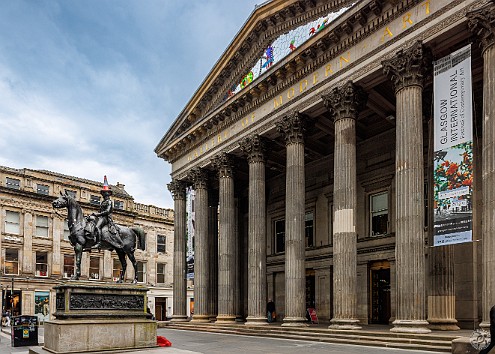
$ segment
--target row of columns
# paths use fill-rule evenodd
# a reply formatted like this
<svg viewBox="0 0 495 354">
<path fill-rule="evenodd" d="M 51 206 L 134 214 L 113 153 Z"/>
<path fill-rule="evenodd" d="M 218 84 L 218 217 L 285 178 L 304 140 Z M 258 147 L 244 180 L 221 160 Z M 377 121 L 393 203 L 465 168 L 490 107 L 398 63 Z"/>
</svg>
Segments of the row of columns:
<svg viewBox="0 0 495 354">
<path fill-rule="evenodd" d="M 425 78 L 431 73 L 432 54 L 421 42 L 416 42 L 408 49 L 399 51 L 393 58 L 382 62 L 384 72 L 392 81 L 396 97 L 396 159 L 395 183 L 396 197 L 396 316 L 391 331 L 398 332 L 429 333 L 426 311 L 425 258 L 423 223 L 424 217 L 424 182 L 422 97 Z M 331 321 L 330 329 L 360 329 L 357 317 L 356 285 L 357 281 L 356 186 L 356 119 L 366 103 L 366 93 L 351 81 L 321 98 L 334 119 L 335 135 L 334 163 L 333 290 L 334 317 Z M 305 207 L 304 134 L 310 119 L 297 111 L 282 118 L 275 126 L 285 137 L 287 157 L 286 168 L 285 263 L 285 316 L 283 326 L 305 326 L 305 249 L 304 226 Z M 489 324 L 488 310 L 495 304 L 495 186 L 495 108 L 492 104 L 495 100 L 495 4 L 491 3 L 469 14 L 469 28 L 480 37 L 483 51 L 484 66 L 483 147 L 482 179 L 483 183 L 483 324 Z M 266 220 L 265 175 L 266 141 L 259 134 L 243 139 L 239 146 L 247 156 L 249 167 L 248 280 L 248 308 L 247 325 L 266 324 Z M 218 321 L 235 321 L 236 238 L 233 160 L 228 154 L 222 153 L 211 162 L 220 175 L 220 202 L 218 245 Z M 207 321 L 210 317 L 208 310 L 208 217 L 207 177 L 204 170 L 196 169 L 191 172 L 191 180 L 196 190 L 196 218 L 195 309 L 193 321 Z M 185 275 L 185 183 L 174 180 L 169 186 L 175 201 L 174 290 L 174 320 L 186 320 Z M 439 277 L 439 287 L 451 293 L 438 297 L 436 307 L 450 309 L 441 315 L 451 324 L 455 325 L 452 271 Z M 439 259 L 452 259 L 451 255 Z"/>
</svg>

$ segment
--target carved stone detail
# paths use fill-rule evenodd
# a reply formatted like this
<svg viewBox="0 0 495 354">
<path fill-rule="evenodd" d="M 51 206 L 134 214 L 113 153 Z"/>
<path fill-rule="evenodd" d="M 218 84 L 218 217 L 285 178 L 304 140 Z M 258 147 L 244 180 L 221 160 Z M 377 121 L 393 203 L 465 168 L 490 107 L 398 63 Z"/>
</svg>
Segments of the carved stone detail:
<svg viewBox="0 0 495 354">
<path fill-rule="evenodd" d="M 189 177 L 193 183 L 195 189 L 207 189 L 208 185 L 208 174 L 206 170 L 202 168 L 199 167 L 192 169 L 189 174 Z"/>
<path fill-rule="evenodd" d="M 468 29 L 476 35 L 480 42 L 480 46 L 484 52 L 488 47 L 489 47 L 495 44 L 495 2 L 492 2 L 478 9 L 471 12 L 467 13 L 468 20 Z"/>
<path fill-rule="evenodd" d="M 394 58 L 382 62 L 384 73 L 388 75 L 394 86 L 396 93 L 404 87 L 413 86 L 423 86 L 427 73 L 431 72 L 430 66 L 431 68 L 432 58 L 431 51 L 424 47 L 420 41 L 418 41 L 406 50 L 401 50 L 397 52 Z"/>
<path fill-rule="evenodd" d="M 218 169 L 219 177 L 219 178 L 223 178 L 227 177 L 232 178 L 234 175 L 234 161 L 233 156 L 227 153 L 223 152 L 215 156 L 215 158 L 211 160 L 212 164 L 217 171 Z"/>
<path fill-rule="evenodd" d="M 174 200 L 185 200 L 186 198 L 186 184 L 182 181 L 177 180 L 173 179 L 172 182 L 167 185 L 168 188 L 172 195 Z"/>
<path fill-rule="evenodd" d="M 248 155 L 248 163 L 259 162 L 265 162 L 266 154 L 266 150 L 267 146 L 266 139 L 256 133 L 255 135 L 246 138 L 240 142 L 240 147 L 244 153 Z"/>
<path fill-rule="evenodd" d="M 303 114 L 299 112 L 292 112 L 292 113 L 283 117 L 276 125 L 278 132 L 283 133 L 285 138 L 286 144 L 299 143 L 304 143 L 304 135 L 306 130 L 308 117 Z"/>
<path fill-rule="evenodd" d="M 81 294 L 73 293 L 70 294 L 69 305 L 70 310 L 77 310 L 88 309 L 103 310 L 107 309 L 110 310 L 142 310 L 144 307 L 144 296 L 134 295 L 118 295 L 96 294 Z"/>
<path fill-rule="evenodd" d="M 57 293 L 56 296 L 56 310 L 60 310 L 65 311 L 65 298 L 63 293 Z"/>
<path fill-rule="evenodd" d="M 357 119 L 359 113 L 365 106 L 367 99 L 367 93 L 359 86 L 355 85 L 352 81 L 349 81 L 341 87 L 334 88 L 328 95 L 322 96 L 323 101 L 326 107 L 334 119 L 334 122 L 343 118 L 350 118 Z"/>
</svg>

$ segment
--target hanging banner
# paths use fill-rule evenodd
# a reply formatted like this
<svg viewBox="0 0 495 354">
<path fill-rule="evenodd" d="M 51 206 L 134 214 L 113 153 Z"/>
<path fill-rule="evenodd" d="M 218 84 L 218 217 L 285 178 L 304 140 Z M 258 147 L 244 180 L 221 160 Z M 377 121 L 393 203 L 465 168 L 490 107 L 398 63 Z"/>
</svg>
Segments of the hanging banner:
<svg viewBox="0 0 495 354">
<path fill-rule="evenodd" d="M 472 98 L 471 50 L 469 45 L 439 60 L 434 63 L 434 192 L 434 246 L 441 246 L 472 241 L 472 189 L 473 175 Z"/>
</svg>

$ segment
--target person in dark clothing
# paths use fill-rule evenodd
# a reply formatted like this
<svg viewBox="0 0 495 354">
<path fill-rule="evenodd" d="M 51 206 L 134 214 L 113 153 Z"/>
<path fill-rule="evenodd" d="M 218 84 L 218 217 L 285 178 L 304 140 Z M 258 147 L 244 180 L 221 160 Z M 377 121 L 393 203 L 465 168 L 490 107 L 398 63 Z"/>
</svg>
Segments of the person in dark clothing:
<svg viewBox="0 0 495 354">
<path fill-rule="evenodd" d="M 267 304 L 267 319 L 269 323 L 273 322 L 275 315 L 274 317 L 275 311 L 275 305 L 271 298 L 270 300 L 269 298 L 269 302 Z"/>
<path fill-rule="evenodd" d="M 493 347 L 495 347 L 495 306 L 493 306 L 490 310 L 490 333 L 491 341 L 488 347 L 480 351 L 480 354 L 488 354 Z"/>
</svg>

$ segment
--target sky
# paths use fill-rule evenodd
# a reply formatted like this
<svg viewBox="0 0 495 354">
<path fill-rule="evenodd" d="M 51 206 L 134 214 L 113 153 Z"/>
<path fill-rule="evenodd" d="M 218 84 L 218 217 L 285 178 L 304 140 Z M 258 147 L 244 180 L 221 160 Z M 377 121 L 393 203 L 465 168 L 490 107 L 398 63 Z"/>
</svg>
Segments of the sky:
<svg viewBox="0 0 495 354">
<path fill-rule="evenodd" d="M 106 174 L 110 184 L 122 183 L 137 203 L 149 204 L 164 208 L 173 208 L 173 199 L 166 186 L 170 181 L 170 164 L 156 156 L 154 149 L 222 54 L 254 10 L 263 0 L 22 0 L 9 1 L 3 0 L 0 18 L 0 165 L 15 168 L 41 169 L 100 182 Z"/>
</svg>

